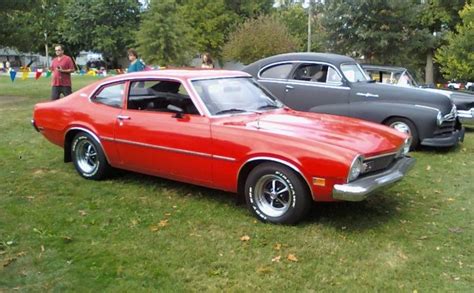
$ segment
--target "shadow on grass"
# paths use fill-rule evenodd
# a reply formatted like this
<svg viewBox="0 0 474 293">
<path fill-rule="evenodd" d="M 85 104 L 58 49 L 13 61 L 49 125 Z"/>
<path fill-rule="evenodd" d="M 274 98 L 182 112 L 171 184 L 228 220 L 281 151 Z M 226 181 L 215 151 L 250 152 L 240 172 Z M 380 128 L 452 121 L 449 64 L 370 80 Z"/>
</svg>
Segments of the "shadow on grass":
<svg viewBox="0 0 474 293">
<path fill-rule="evenodd" d="M 314 203 L 310 212 L 306 218 L 297 225 L 302 226 L 311 225 L 317 223 L 338 228 L 344 227 L 347 231 L 371 229 L 393 219 L 398 214 L 397 207 L 400 206 L 400 198 L 392 196 L 396 193 L 388 191 L 386 194 L 381 194 L 375 195 L 365 201 L 359 202 L 348 202 Z M 233 205 L 244 213 L 249 213 L 243 197 L 236 194 L 180 182 L 152 176 L 122 170 L 118 170 L 115 175 L 110 178 L 110 180 L 122 180 L 156 188 L 164 188 L 178 191 L 183 196 L 190 194 L 197 197 L 227 205 Z"/>
</svg>

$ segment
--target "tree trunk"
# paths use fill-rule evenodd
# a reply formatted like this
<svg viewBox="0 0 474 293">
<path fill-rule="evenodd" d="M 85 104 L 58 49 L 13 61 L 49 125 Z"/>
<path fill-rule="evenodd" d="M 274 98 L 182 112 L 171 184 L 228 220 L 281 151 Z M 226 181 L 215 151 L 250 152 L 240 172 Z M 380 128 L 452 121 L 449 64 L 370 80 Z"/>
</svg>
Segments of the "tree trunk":
<svg viewBox="0 0 474 293">
<path fill-rule="evenodd" d="M 433 62 L 433 51 L 430 49 L 427 53 L 426 59 L 425 76 L 425 84 L 430 85 L 430 84 L 434 84 Z"/>
</svg>

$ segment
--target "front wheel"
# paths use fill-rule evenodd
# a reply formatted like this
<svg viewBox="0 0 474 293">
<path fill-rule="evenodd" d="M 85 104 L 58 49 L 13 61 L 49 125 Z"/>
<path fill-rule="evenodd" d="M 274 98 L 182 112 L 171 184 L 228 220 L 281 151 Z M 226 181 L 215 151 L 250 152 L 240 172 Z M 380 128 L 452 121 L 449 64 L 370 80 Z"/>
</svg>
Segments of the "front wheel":
<svg viewBox="0 0 474 293">
<path fill-rule="evenodd" d="M 407 134 L 411 136 L 412 140 L 410 149 L 413 150 L 419 145 L 419 139 L 418 132 L 415 125 L 409 120 L 405 118 L 399 117 L 395 117 L 386 121 L 384 124 L 399 131 Z"/>
<path fill-rule="evenodd" d="M 263 163 L 252 170 L 247 179 L 245 185 L 245 195 L 247 205 L 252 213 L 258 218 L 263 221 L 278 224 L 294 224 L 303 218 L 311 208 L 312 199 L 305 183 L 294 171 L 287 167 L 276 163 Z"/>
<path fill-rule="evenodd" d="M 98 180 L 104 178 L 108 173 L 110 169 L 110 165 L 108 163 L 104 153 L 99 143 L 94 140 L 89 134 L 80 131 L 74 138 L 72 142 L 71 154 L 72 160 L 77 171 L 82 177 L 89 179 Z"/>
</svg>

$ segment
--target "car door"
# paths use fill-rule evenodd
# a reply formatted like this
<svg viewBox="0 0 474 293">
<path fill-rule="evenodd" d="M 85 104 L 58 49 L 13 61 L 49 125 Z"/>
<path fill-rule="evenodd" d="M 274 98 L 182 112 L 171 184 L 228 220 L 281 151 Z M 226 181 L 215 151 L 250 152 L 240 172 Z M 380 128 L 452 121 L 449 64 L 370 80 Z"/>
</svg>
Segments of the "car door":
<svg viewBox="0 0 474 293">
<path fill-rule="evenodd" d="M 349 105 L 350 88 L 344 84 L 341 75 L 334 66 L 325 63 L 309 62 L 302 62 L 295 66 L 285 86 L 285 94 L 282 100 L 285 104 L 294 109 L 302 111 L 307 111 L 350 116 Z"/>
<path fill-rule="evenodd" d="M 260 84 L 261 84 L 266 88 L 276 97 L 281 100 L 283 100 L 285 96 L 286 87 L 288 80 L 289 75 L 293 68 L 294 64 L 290 62 L 286 62 L 284 63 L 280 63 L 272 64 L 263 68 L 258 74 L 257 78 Z"/>
<path fill-rule="evenodd" d="M 212 155 L 209 153 L 211 148 L 210 125 L 208 118 L 199 114 L 190 97 L 180 81 L 163 79 L 154 79 L 152 80 L 137 80 L 130 82 L 126 107 L 118 117 L 118 124 L 116 134 L 117 148 L 121 159 L 121 163 L 124 168 L 146 173 L 197 184 L 207 184 L 212 181 L 211 168 Z M 176 107 L 180 108 L 184 111 L 177 114 Z"/>
</svg>

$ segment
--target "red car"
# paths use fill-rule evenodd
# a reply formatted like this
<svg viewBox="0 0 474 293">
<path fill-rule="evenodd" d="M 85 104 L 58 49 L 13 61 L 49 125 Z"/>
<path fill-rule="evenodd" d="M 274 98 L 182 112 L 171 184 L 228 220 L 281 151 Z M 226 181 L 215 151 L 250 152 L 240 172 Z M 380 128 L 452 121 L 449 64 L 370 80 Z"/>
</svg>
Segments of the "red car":
<svg viewBox="0 0 474 293">
<path fill-rule="evenodd" d="M 244 194 L 250 210 L 256 217 L 265 222 L 292 224 L 300 220 L 308 211 L 313 201 L 362 200 L 372 193 L 401 179 L 414 164 L 414 160 L 406 155 L 410 145 L 410 138 L 405 134 L 381 125 L 345 117 L 294 111 L 277 100 L 247 74 L 242 72 L 215 70 L 163 70 L 126 74 L 104 79 L 86 87 L 63 99 L 36 104 L 32 125 L 51 142 L 63 148 L 65 162 L 72 161 L 79 174 L 88 179 L 101 179 L 114 167 L 237 193 Z"/>
</svg>

